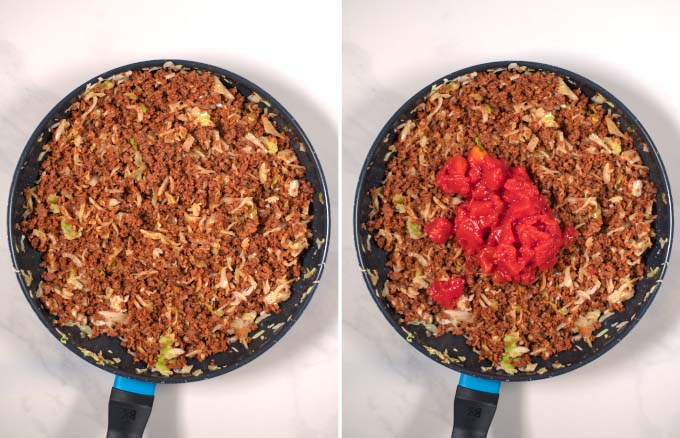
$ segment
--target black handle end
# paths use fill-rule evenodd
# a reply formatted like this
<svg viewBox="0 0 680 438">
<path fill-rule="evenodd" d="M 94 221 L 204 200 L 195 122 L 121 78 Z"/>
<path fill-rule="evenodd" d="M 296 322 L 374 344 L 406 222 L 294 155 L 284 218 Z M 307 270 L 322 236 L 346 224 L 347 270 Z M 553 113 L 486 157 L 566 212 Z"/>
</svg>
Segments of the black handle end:
<svg viewBox="0 0 680 438">
<path fill-rule="evenodd" d="M 154 399 L 154 395 L 145 395 L 134 393 L 119 389 L 114 387 L 111 391 L 109 403 L 107 438 L 141 438 L 151 413 Z"/>
<path fill-rule="evenodd" d="M 495 413 L 499 397 L 499 393 L 491 393 L 468 388 L 459 385 L 457 389 L 454 404 L 454 426 L 452 434 L 452 438 L 486 438 L 489 429 Z"/>
</svg>

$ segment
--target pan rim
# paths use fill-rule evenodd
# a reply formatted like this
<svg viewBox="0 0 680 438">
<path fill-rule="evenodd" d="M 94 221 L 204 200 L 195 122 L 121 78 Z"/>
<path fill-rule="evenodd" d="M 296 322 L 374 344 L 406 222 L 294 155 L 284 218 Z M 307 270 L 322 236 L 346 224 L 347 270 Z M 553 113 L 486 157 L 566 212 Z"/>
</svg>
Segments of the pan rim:
<svg viewBox="0 0 680 438">
<path fill-rule="evenodd" d="M 667 270 L 672 248 L 674 229 L 673 204 L 670 183 L 666 169 L 655 144 L 638 118 L 619 99 L 597 83 L 581 75 L 560 67 L 538 62 L 518 60 L 508 60 L 506 61 L 492 61 L 463 68 L 448 74 L 432 82 L 417 92 L 396 110 L 379 132 L 368 152 L 360 172 L 355 192 L 353 218 L 354 246 L 365 284 L 371 297 L 380 310 L 383 316 L 397 333 L 414 348 L 430 359 L 460 373 L 491 380 L 506 381 L 532 381 L 558 376 L 577 369 L 597 359 L 616 345 L 627 335 L 644 315 L 662 286 L 657 287 L 641 305 L 636 315 L 624 328 L 619 331 L 614 339 L 578 363 L 556 369 L 552 368 L 543 374 L 519 374 L 511 375 L 489 374 L 476 370 L 472 370 L 453 362 L 447 364 L 439 361 L 433 356 L 419 342 L 411 342 L 398 321 L 392 318 L 389 305 L 382 297 L 378 297 L 370 279 L 361 249 L 360 234 L 361 220 L 359 207 L 363 194 L 362 189 L 365 184 L 367 172 L 382 142 L 393 130 L 393 125 L 409 111 L 436 85 L 447 79 L 455 78 L 466 74 L 507 67 L 513 63 L 540 71 L 553 72 L 563 77 L 569 78 L 595 89 L 618 107 L 635 126 L 641 137 L 649 147 L 654 161 L 658 163 L 662 179 L 663 187 L 658 187 L 659 191 L 664 191 L 667 195 L 668 202 L 666 207 L 669 213 L 669 232 L 667 245 L 662 249 L 664 253 L 658 276 L 658 282 L 662 281 Z"/>
<path fill-rule="evenodd" d="M 171 384 L 195 382 L 219 376 L 239 368 L 259 357 L 280 341 L 300 317 L 313 297 L 324 269 L 330 246 L 331 222 L 330 201 L 327 184 L 320 161 L 309 139 L 297 121 L 285 107 L 269 93 L 253 82 L 228 70 L 207 63 L 171 58 L 162 58 L 143 61 L 139 61 L 113 68 L 88 80 L 75 88 L 57 103 L 52 108 L 37 125 L 20 154 L 10 185 L 7 209 L 7 226 L 9 250 L 13 269 L 23 293 L 35 314 L 58 342 L 61 336 L 55 327 L 41 311 L 41 305 L 31 297 L 30 292 L 18 268 L 17 254 L 14 249 L 17 243 L 12 232 L 13 226 L 12 211 L 15 206 L 15 192 L 18 181 L 32 147 L 51 119 L 60 114 L 71 101 L 84 91 L 87 85 L 96 81 L 100 78 L 107 78 L 119 73 L 153 67 L 161 67 L 168 62 L 198 70 L 207 71 L 243 85 L 258 94 L 267 101 L 283 116 L 293 129 L 294 133 L 305 147 L 306 152 L 312 164 L 311 170 L 318 172 L 321 192 L 325 201 L 319 214 L 323 214 L 324 241 L 319 251 L 320 256 L 316 271 L 311 278 L 311 289 L 307 295 L 291 313 L 289 321 L 270 338 L 270 342 L 265 343 L 251 354 L 228 366 L 196 376 L 174 374 L 177 377 L 136 374 L 104 364 L 99 364 L 92 358 L 84 355 L 71 343 L 61 344 L 80 358 L 99 368 L 112 374 L 140 381 Z"/>
</svg>

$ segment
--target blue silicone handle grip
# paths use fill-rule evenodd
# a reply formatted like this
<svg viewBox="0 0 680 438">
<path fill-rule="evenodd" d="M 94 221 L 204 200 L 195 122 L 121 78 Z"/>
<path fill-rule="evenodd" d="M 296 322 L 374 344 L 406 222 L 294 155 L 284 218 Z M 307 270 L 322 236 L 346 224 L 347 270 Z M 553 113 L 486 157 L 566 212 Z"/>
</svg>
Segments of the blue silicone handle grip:
<svg viewBox="0 0 680 438">
<path fill-rule="evenodd" d="M 460 374 L 459 385 L 460 386 L 473 390 L 495 394 L 498 394 L 500 389 L 500 381 L 493 380 L 476 377 L 465 374 Z"/>
<path fill-rule="evenodd" d="M 117 389 L 133 393 L 150 396 L 154 395 L 156 384 L 154 383 L 141 381 L 123 377 L 119 376 L 115 376 L 113 387 Z"/>
</svg>

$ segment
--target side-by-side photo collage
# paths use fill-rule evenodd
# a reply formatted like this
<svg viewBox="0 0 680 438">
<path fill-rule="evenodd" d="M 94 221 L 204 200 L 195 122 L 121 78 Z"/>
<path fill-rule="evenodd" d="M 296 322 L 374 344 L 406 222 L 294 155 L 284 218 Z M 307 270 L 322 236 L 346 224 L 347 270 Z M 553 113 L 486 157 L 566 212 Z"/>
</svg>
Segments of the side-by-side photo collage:
<svg viewBox="0 0 680 438">
<path fill-rule="evenodd" d="M 665 0 L 558 3 L 541 1 L 380 0 L 132 2 L 0 1 L 0 203 L 4 204 L 2 271 L 5 302 L 0 308 L 0 374 L 4 376 L 0 407 L 0 438 L 671 438 L 680 436 L 677 365 L 680 360 L 680 281 L 675 275 L 673 187 L 680 181 L 680 84 L 674 76 L 680 67 L 680 3 Z"/>
</svg>

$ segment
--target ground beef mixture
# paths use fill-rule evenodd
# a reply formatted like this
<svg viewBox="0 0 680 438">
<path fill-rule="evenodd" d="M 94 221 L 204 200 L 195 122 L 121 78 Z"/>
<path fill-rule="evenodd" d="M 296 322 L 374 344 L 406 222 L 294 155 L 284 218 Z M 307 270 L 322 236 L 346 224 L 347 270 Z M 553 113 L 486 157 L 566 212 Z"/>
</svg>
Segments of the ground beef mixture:
<svg viewBox="0 0 680 438">
<path fill-rule="evenodd" d="M 302 276 L 299 254 L 309 246 L 312 191 L 285 132 L 277 130 L 273 115 L 259 95 L 243 96 L 212 74 L 166 64 L 163 68 L 126 72 L 92 85 L 71 105 L 70 116 L 53 127 L 52 136 L 45 146 L 38 185 L 24 192 L 27 199 L 26 219 L 19 226 L 28 235 L 30 244 L 43 254 L 41 266 L 45 269 L 37 296 L 59 325 L 78 325 L 90 338 L 102 335 L 117 336 L 134 357 L 162 375 L 191 372 L 187 357 L 203 361 L 210 354 L 226 351 L 233 342 L 247 345 L 258 321 L 279 310 L 279 303 L 290 298 L 291 284 Z"/>
<path fill-rule="evenodd" d="M 570 349 L 579 339 L 590 345 L 605 317 L 623 309 L 623 302 L 633 297 L 635 282 L 647 273 L 642 256 L 653 244 L 653 207 L 656 191 L 628 132 L 622 132 L 608 102 L 599 94 L 590 99 L 557 75 L 512 65 L 507 69 L 469 74 L 436 86 L 415 108 L 412 119 L 400 126 L 395 142 L 390 146 L 386 177 L 381 187 L 371 190 L 372 206 L 367 226 L 375 243 L 389 253 L 389 272 L 383 295 L 392 307 L 403 316 L 402 324 L 423 324 L 434 336 L 449 333 L 462 335 L 482 360 L 488 360 L 497 368 L 511 374 L 521 371 L 533 372 L 537 366 L 532 357 L 550 358 L 555 353 Z M 435 175 L 451 157 L 468 154 L 475 146 L 513 166 L 524 166 L 563 228 L 576 229 L 575 235 L 560 252 L 555 266 L 541 273 L 533 284 L 499 283 L 482 273 L 474 257 L 467 256 L 453 238 L 436 244 L 424 230 L 438 216 L 454 221 L 462 198 L 445 194 L 436 184 Z M 459 278 L 466 280 L 463 294 L 458 298 L 460 287 L 446 292 L 457 299 L 455 308 L 444 308 L 427 293 L 433 283 Z"/>
</svg>

